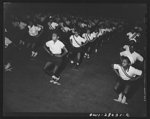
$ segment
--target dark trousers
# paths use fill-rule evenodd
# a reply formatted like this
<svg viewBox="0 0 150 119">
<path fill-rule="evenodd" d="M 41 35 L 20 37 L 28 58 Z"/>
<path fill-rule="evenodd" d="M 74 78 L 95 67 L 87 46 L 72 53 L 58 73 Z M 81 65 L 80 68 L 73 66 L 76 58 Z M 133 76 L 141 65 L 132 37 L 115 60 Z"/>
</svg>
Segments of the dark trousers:
<svg viewBox="0 0 150 119">
<path fill-rule="evenodd" d="M 65 55 L 64 57 L 60 59 L 62 60 L 58 68 L 55 72 L 54 75 L 58 77 L 58 75 L 59 77 L 62 72 L 63 72 L 67 65 L 68 61 L 67 57 Z"/>
<path fill-rule="evenodd" d="M 47 34 L 50 33 L 46 31 L 41 34 L 36 42 L 36 44 L 34 49 L 35 53 L 37 51 L 42 47 L 43 47 L 44 44 L 50 39 L 51 35 L 52 34 Z"/>
<path fill-rule="evenodd" d="M 96 45 L 96 40 L 92 42 L 89 42 L 88 51 L 87 53 L 90 54 L 92 54 L 95 49 Z"/>
<path fill-rule="evenodd" d="M 85 54 L 86 52 L 88 54 L 89 53 L 88 48 L 90 47 L 90 43 L 89 42 L 84 46 L 83 50 Z"/>
<path fill-rule="evenodd" d="M 49 74 L 50 75 L 55 75 L 57 77 L 61 76 L 60 75 L 63 71 L 67 65 L 68 62 L 66 56 L 59 58 L 54 56 L 50 56 L 49 58 L 50 60 L 46 62 L 45 66 L 44 67 L 45 72 Z"/>
<path fill-rule="evenodd" d="M 102 47 L 102 38 L 98 38 L 96 41 L 95 49 L 103 48 Z"/>
<path fill-rule="evenodd" d="M 119 80 L 118 78 L 115 86 L 114 89 L 117 94 L 123 93 L 123 95 L 128 96 L 132 83 L 133 82 L 122 80 L 124 79 L 119 78 Z"/>
<path fill-rule="evenodd" d="M 3 63 L 6 64 L 8 62 L 12 62 L 12 60 L 15 60 L 16 56 L 15 58 L 15 53 L 17 50 L 11 43 L 8 47 L 3 49 Z"/>
<path fill-rule="evenodd" d="M 83 59 L 83 54 L 84 56 L 83 51 L 84 50 L 80 47 L 81 48 L 77 48 L 73 47 L 70 52 L 69 57 L 70 59 L 77 63 L 81 64 L 81 63 Z"/>
</svg>

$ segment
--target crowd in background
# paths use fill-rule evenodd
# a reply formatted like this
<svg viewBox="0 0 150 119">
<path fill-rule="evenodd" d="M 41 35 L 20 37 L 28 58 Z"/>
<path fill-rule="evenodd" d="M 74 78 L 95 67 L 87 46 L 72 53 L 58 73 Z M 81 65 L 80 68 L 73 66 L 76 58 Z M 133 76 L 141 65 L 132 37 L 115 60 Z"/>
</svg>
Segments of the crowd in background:
<svg viewBox="0 0 150 119">
<path fill-rule="evenodd" d="M 51 39 L 52 32 L 54 31 L 58 33 L 61 41 L 63 42 L 69 51 L 70 51 L 71 47 L 71 44 L 69 39 L 71 35 L 75 33 L 76 30 L 80 36 L 84 38 L 83 34 L 86 33 L 90 34 L 92 38 L 90 39 L 91 41 L 91 49 L 89 48 L 88 55 L 86 52 L 85 55 L 89 58 L 90 58 L 89 53 L 94 52 L 92 51 L 97 52 L 100 47 L 104 41 L 104 40 L 108 40 L 111 38 L 108 38 L 116 33 L 114 32 L 119 32 L 123 34 L 124 35 L 122 41 L 126 43 L 127 43 L 129 38 L 127 38 L 132 36 L 132 34 L 135 34 L 136 44 L 139 44 L 144 43 L 143 32 L 144 34 L 143 26 L 141 25 L 132 25 L 122 20 L 116 19 L 95 18 L 91 17 L 91 18 L 76 16 L 67 15 L 51 14 L 36 13 L 34 14 L 21 15 L 19 16 L 15 15 L 11 15 L 4 21 L 5 25 L 5 44 L 6 48 L 9 44 L 14 43 L 12 44 L 19 48 L 25 47 L 30 50 L 31 54 L 33 52 L 39 51 L 37 50 L 47 41 Z"/>
</svg>

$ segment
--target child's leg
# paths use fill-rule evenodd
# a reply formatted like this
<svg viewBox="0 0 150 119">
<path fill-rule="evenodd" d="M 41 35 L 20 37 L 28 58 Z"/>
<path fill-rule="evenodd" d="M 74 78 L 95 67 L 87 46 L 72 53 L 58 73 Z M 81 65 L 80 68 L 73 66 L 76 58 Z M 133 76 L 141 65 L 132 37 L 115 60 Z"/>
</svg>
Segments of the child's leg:
<svg viewBox="0 0 150 119">
<path fill-rule="evenodd" d="M 27 44 L 27 48 L 29 48 L 31 44 L 29 41 Z"/>
<path fill-rule="evenodd" d="M 71 61 L 71 63 L 74 63 L 77 56 L 77 52 L 76 49 L 73 49 L 72 53 L 70 57 Z"/>
<path fill-rule="evenodd" d="M 37 43 L 32 43 L 32 44 L 31 48 L 34 49 L 36 44 Z"/>
<path fill-rule="evenodd" d="M 114 89 L 117 94 L 118 94 L 118 98 L 117 101 L 121 102 L 123 97 L 123 94 L 121 89 L 123 85 L 121 81 L 118 81 L 115 86 Z"/>
<path fill-rule="evenodd" d="M 76 65 L 79 65 L 80 64 L 81 56 L 81 52 L 78 52 L 77 55 L 77 60 Z"/>
<path fill-rule="evenodd" d="M 115 86 L 114 89 L 117 94 L 120 94 L 121 93 L 120 89 L 121 87 L 121 83 L 118 81 Z"/>
<path fill-rule="evenodd" d="M 126 85 L 123 91 L 123 98 L 121 102 L 124 104 L 128 103 L 126 102 L 127 100 L 127 94 L 129 93 L 130 85 Z"/>
<path fill-rule="evenodd" d="M 81 51 L 80 54 L 81 52 L 80 60 L 78 61 L 79 65 L 82 63 L 84 55 L 84 52 Z"/>
<path fill-rule="evenodd" d="M 58 78 L 63 71 L 67 65 L 68 61 L 66 57 L 67 56 L 63 57 L 61 62 L 58 68 L 55 72 L 56 76 L 58 76 Z"/>
<path fill-rule="evenodd" d="M 86 54 L 87 52 L 87 58 L 89 59 L 90 58 L 91 48 L 91 42 L 88 46 L 87 50 Z"/>
<path fill-rule="evenodd" d="M 96 49 L 98 50 L 99 49 L 102 47 L 102 39 L 100 38 L 99 37 Z"/>
<path fill-rule="evenodd" d="M 55 75 L 59 76 L 56 74 L 56 70 L 57 71 L 59 66 L 57 65 L 55 65 L 53 71 L 54 75 L 57 76 Z"/>
<path fill-rule="evenodd" d="M 44 67 L 44 71 L 49 74 L 52 70 L 54 68 L 54 64 L 51 62 L 47 62 Z"/>
</svg>

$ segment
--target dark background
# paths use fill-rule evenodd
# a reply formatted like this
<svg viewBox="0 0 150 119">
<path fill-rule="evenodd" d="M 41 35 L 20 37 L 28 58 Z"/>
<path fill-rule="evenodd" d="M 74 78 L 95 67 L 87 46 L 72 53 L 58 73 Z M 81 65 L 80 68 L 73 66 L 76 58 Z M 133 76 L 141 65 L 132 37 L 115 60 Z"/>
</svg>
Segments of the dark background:
<svg viewBox="0 0 150 119">
<path fill-rule="evenodd" d="M 12 14 L 13 13 L 22 14 L 23 12 L 26 13 L 30 13 L 36 11 L 45 12 L 60 13 L 68 13 L 78 15 L 93 16 L 111 18 L 119 18 L 131 21 L 132 22 L 139 21 L 143 21 L 144 16 L 145 18 L 147 8 L 146 4 L 139 4 L 141 3 L 136 4 L 118 3 L 119 4 L 113 3 L 108 4 L 100 3 L 10 3 L 6 2 L 4 6 L 5 8 L 5 12 L 8 13 Z"/>
</svg>

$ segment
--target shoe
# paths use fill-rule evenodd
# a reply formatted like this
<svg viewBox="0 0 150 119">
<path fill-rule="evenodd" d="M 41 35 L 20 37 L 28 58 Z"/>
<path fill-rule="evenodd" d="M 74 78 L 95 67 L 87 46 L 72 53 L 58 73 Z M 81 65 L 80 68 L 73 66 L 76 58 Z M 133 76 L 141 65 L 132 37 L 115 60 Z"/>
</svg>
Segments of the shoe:
<svg viewBox="0 0 150 119">
<path fill-rule="evenodd" d="M 36 52 L 35 51 L 34 57 L 36 57 L 38 53 Z"/>
<path fill-rule="evenodd" d="M 4 70 L 7 71 L 12 71 L 13 68 L 11 67 L 7 69 Z"/>
<path fill-rule="evenodd" d="M 38 53 L 33 51 L 32 52 L 31 56 L 34 57 L 36 57 Z"/>
<path fill-rule="evenodd" d="M 54 80 L 53 84 L 61 85 L 59 82 L 55 81 Z"/>
<path fill-rule="evenodd" d="M 57 76 L 53 75 L 52 78 L 53 79 L 57 81 L 60 80 L 60 77 L 55 77 Z"/>
<path fill-rule="evenodd" d="M 88 56 L 84 55 L 84 59 L 85 58 Z"/>
<path fill-rule="evenodd" d="M 87 57 L 88 54 L 86 53 L 85 52 L 84 57 Z"/>
<path fill-rule="evenodd" d="M 126 97 L 124 95 L 123 98 L 121 102 L 123 104 L 128 104 L 126 101 Z"/>
<path fill-rule="evenodd" d="M 99 52 L 97 51 L 99 50 L 95 49 L 95 53 Z"/>
<path fill-rule="evenodd" d="M 56 77 L 55 80 L 58 81 L 60 80 L 60 77 Z"/>
<path fill-rule="evenodd" d="M 57 77 L 53 75 L 51 80 L 49 82 L 57 85 L 61 85 L 58 81 L 57 83 L 58 79 L 57 81 L 58 78 Z M 56 78 L 57 78 L 57 79 L 56 80 Z M 60 78 L 59 77 L 59 79 L 60 79 Z"/>
<path fill-rule="evenodd" d="M 74 64 L 74 61 L 72 60 L 69 62 L 72 64 Z"/>
<path fill-rule="evenodd" d="M 57 77 L 54 75 L 52 75 L 52 79 L 56 79 Z"/>
<path fill-rule="evenodd" d="M 121 103 L 123 96 L 123 95 L 124 94 L 120 93 L 118 99 Z"/>
<path fill-rule="evenodd" d="M 9 64 L 8 62 L 5 66 L 5 70 L 9 69 L 11 66 L 10 62 Z"/>
<path fill-rule="evenodd" d="M 117 102 L 121 102 L 121 101 L 117 99 L 112 99 Z"/>
<path fill-rule="evenodd" d="M 76 63 L 77 66 L 79 66 L 79 63 Z"/>
<path fill-rule="evenodd" d="M 123 104 L 127 104 L 125 105 L 129 104 L 125 101 L 126 102 L 122 101 L 121 102 Z"/>
<path fill-rule="evenodd" d="M 90 59 L 90 56 L 88 54 L 87 59 Z"/>
<path fill-rule="evenodd" d="M 7 63 L 4 67 L 5 71 L 12 71 L 13 67 L 12 67 L 11 63 Z"/>
</svg>

